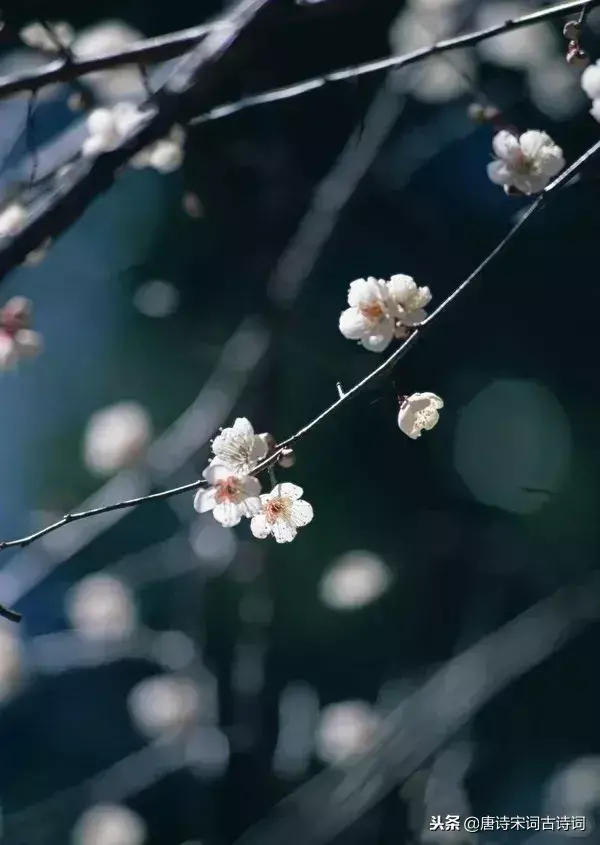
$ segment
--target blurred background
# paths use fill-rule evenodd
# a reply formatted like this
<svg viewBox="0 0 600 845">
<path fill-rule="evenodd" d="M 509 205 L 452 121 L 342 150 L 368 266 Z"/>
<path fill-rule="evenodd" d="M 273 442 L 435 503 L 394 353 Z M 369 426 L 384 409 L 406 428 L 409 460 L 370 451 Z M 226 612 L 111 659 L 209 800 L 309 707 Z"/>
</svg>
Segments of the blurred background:
<svg viewBox="0 0 600 845">
<path fill-rule="evenodd" d="M 231 530 L 194 511 L 191 494 L 72 524 L 21 551 L 5 551 L 0 561 L 0 600 L 25 614 L 20 627 L 0 619 L 0 792 L 2 841 L 10 845 L 214 845 L 234 842 L 263 819 L 252 843 L 316 843 L 571 842 L 574 831 L 429 831 L 431 815 L 584 815 L 590 843 L 600 802 L 600 739 L 597 723 L 598 607 L 582 613 L 568 600 L 531 616 L 510 649 L 463 665 L 459 682 L 426 699 L 429 722 L 418 736 L 432 752 L 396 769 L 373 740 L 387 716 L 401 761 L 415 738 L 402 724 L 402 707 L 445 662 L 556 590 L 589 577 L 598 564 L 600 386 L 597 377 L 597 181 L 590 177 L 571 187 L 528 225 L 471 290 L 395 370 L 297 443 L 297 465 L 277 475 L 302 486 L 316 517 L 289 547 L 251 538 L 247 522 Z M 571 162 L 599 137 L 575 69 L 565 64 L 562 20 L 517 32 L 390 74 L 361 78 L 201 124 L 189 131 L 184 168 L 172 175 L 128 170 L 49 251 L 39 266 L 20 268 L 3 281 L 2 304 L 17 293 L 33 299 L 46 354 L 0 380 L 0 537 L 12 540 L 73 511 L 194 481 L 207 463 L 210 437 L 240 415 L 282 440 L 307 422 L 380 360 L 340 335 L 337 324 L 350 280 L 405 272 L 432 289 L 435 306 L 487 255 L 527 205 L 487 181 L 493 130 L 469 121 L 467 106 L 483 94 L 517 127 L 548 130 Z M 542 4 L 467 0 L 305 0 L 282 11 L 280 35 L 244 57 L 236 95 L 246 95 L 505 20 Z M 49 58 L 18 43 L 18 29 L 39 17 L 71 24 L 76 55 L 89 55 L 202 22 L 224 9 L 215 2 L 21 0 L 5 4 L 0 76 L 41 64 Z M 40 170 L 52 168 L 82 127 L 78 85 L 44 89 L 28 122 L 26 97 L 0 103 L 0 151 L 4 197 L 27 177 L 35 147 Z M 328 781 L 317 780 L 314 793 L 295 793 L 323 770 L 342 771 L 369 752 L 384 793 L 354 816 Z M 396 428 L 397 394 L 433 390 L 446 400 L 438 428 L 414 443 Z M 144 98 L 143 78 L 134 67 L 85 80 L 85 93 L 97 104 Z M 477 692 L 493 677 L 510 678 L 509 664 L 531 656 L 532 667 L 480 705 Z M 593 58 L 600 55 L 600 15 L 592 13 L 582 41 Z M 553 634 L 577 615 L 584 617 L 575 637 Z M 437 724 L 465 710 L 438 743 Z M 303 806 L 299 829 L 284 808 Z M 268 820 L 287 796 L 276 828 Z M 333 810 L 348 820 L 326 826 Z"/>
</svg>

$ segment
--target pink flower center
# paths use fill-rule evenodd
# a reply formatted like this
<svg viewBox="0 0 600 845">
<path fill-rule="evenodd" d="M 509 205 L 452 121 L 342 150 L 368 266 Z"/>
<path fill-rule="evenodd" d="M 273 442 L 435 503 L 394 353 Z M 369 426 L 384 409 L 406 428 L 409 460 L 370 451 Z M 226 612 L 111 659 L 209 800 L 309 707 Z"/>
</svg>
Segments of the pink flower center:
<svg viewBox="0 0 600 845">
<path fill-rule="evenodd" d="M 236 503 L 240 497 L 240 482 L 235 476 L 231 476 L 217 482 L 215 485 L 216 491 L 215 496 L 217 503 L 230 502 Z"/>
<path fill-rule="evenodd" d="M 273 523 L 282 518 L 286 518 L 289 512 L 291 502 L 289 498 L 285 497 L 282 497 L 270 500 L 265 504 L 264 509 L 265 516 L 268 522 Z"/>
</svg>

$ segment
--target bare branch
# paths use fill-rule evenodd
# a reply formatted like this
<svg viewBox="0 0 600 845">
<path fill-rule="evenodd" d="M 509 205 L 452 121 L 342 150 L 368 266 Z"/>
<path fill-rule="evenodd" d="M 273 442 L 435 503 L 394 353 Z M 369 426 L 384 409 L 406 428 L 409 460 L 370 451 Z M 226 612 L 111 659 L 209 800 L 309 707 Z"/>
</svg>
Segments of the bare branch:
<svg viewBox="0 0 600 845">
<path fill-rule="evenodd" d="M 235 103 L 224 105 L 194 119 L 197 123 L 221 118 L 245 108 L 289 98 L 318 89 L 327 84 L 377 72 L 396 69 L 421 61 L 431 56 L 475 45 L 483 41 L 511 31 L 544 22 L 580 11 L 580 21 L 593 8 L 599 4 L 600 0 L 569 0 L 560 4 L 536 11 L 485 29 L 439 41 L 431 45 L 400 56 L 394 56 L 349 67 L 311 78 L 292 85 L 243 98 Z M 227 26 L 226 19 L 134 43 L 122 50 L 87 59 L 58 60 L 28 72 L 0 77 L 0 100 L 24 91 L 34 91 L 58 82 L 69 82 L 91 73 L 127 65 L 160 63 L 184 54 L 211 32 Z"/>
<path fill-rule="evenodd" d="M 477 31 L 441 40 L 430 45 L 399 56 L 394 56 L 351 66 L 307 79 L 291 85 L 245 97 L 235 102 L 222 105 L 205 114 L 194 118 L 189 124 L 194 125 L 227 117 L 247 108 L 293 98 L 302 94 L 320 89 L 329 84 L 348 80 L 375 73 L 399 69 L 417 63 L 435 55 L 443 54 L 451 51 L 475 46 L 481 42 L 515 30 L 548 21 L 580 10 L 582 21 L 590 10 L 600 4 L 600 0 L 575 0 L 575 2 L 566 2 L 544 9 Z M 0 84 L 0 97 L 2 89 Z"/>
<path fill-rule="evenodd" d="M 226 25 L 224 20 L 211 24 L 205 24 L 162 36 L 136 42 L 121 50 L 86 59 L 56 60 L 30 71 L 0 77 L 0 100 L 21 92 L 35 91 L 52 84 L 63 82 L 71 82 L 78 78 L 95 72 L 133 64 L 159 63 L 182 55 L 194 47 L 210 32 Z"/>
<path fill-rule="evenodd" d="M 252 474 L 269 470 L 277 461 L 285 449 L 302 438 L 349 400 L 354 398 L 369 385 L 388 372 L 430 328 L 449 307 L 479 277 L 488 266 L 506 247 L 525 223 L 582 170 L 592 158 L 600 153 L 600 140 L 583 154 L 557 178 L 550 184 L 500 242 L 477 267 L 397 349 L 367 376 L 341 395 L 336 401 L 291 436 L 277 444 L 267 458 L 257 465 Z M 191 483 L 159 492 L 84 511 L 67 514 L 61 519 L 30 535 L 13 540 L 0 542 L 0 551 L 13 547 L 24 547 L 70 523 L 109 512 L 130 508 L 149 502 L 168 499 L 181 494 L 194 491 L 207 484 L 201 479 Z M 0 615 L 15 621 L 20 621 L 20 615 L 8 610 L 0 605 Z"/>
</svg>

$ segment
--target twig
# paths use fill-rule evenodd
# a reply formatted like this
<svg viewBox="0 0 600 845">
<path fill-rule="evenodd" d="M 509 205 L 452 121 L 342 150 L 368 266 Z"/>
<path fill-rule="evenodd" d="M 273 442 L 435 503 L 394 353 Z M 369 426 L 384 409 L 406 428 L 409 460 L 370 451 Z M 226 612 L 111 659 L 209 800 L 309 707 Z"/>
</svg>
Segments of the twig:
<svg viewBox="0 0 600 845">
<path fill-rule="evenodd" d="M 448 308 L 483 272 L 487 267 L 505 248 L 516 234 L 533 215 L 547 204 L 548 200 L 572 179 L 600 150 L 600 140 L 583 154 L 557 178 L 552 182 L 499 243 L 477 267 L 397 349 L 367 376 L 345 392 L 341 397 L 291 436 L 277 444 L 271 454 L 254 468 L 254 475 L 266 470 L 274 465 L 284 449 L 303 437 L 346 402 L 354 398 L 363 390 L 393 367 Z M 13 547 L 24 547 L 69 523 L 117 510 L 129 508 L 148 502 L 163 500 L 185 493 L 194 491 L 207 484 L 205 480 L 198 480 L 188 484 L 151 494 L 84 511 L 67 514 L 61 519 L 32 534 L 13 540 L 0 542 L 0 551 Z M 0 608 L 0 615 L 5 615 L 4 609 Z"/>
<path fill-rule="evenodd" d="M 95 199 L 112 185 L 119 170 L 138 152 L 166 135 L 175 124 L 186 123 L 200 100 L 210 107 L 223 76 L 233 72 L 236 63 L 229 50 L 243 37 L 246 42 L 251 41 L 270 15 L 274 0 L 239 0 L 228 17 L 228 24 L 217 28 L 180 61 L 163 86 L 155 94 L 147 120 L 131 132 L 115 149 L 103 153 L 93 160 L 82 159 L 73 163 L 68 182 L 62 182 L 45 201 L 39 211 L 31 212 L 27 225 L 13 238 L 0 248 L 0 279 L 23 261 L 27 255 L 49 238 L 55 238 L 72 224 Z"/>
<path fill-rule="evenodd" d="M 600 0 L 576 0 L 541 10 L 477 31 L 441 40 L 430 45 L 399 56 L 394 56 L 351 66 L 307 79 L 291 85 L 245 97 L 231 103 L 222 105 L 205 114 L 194 118 L 190 123 L 194 125 L 227 117 L 247 108 L 293 98 L 302 94 L 320 89 L 329 84 L 357 78 L 365 75 L 398 69 L 417 63 L 433 56 L 468 47 L 473 47 L 481 42 L 515 30 L 548 21 L 580 10 L 583 17 L 593 8 L 600 4 Z M 3 89 L 0 84 L 0 97 Z"/>
<path fill-rule="evenodd" d="M 513 30 L 544 22 L 579 11 L 584 17 L 600 0 L 569 0 L 560 4 L 525 15 L 482 30 L 443 40 L 401 56 L 391 57 L 348 67 L 281 88 L 244 98 L 235 103 L 227 104 L 195 119 L 197 123 L 220 118 L 243 108 L 293 97 L 322 87 L 327 84 L 377 72 L 399 68 L 425 59 L 430 56 L 470 46 Z M 211 32 L 227 25 L 226 20 L 218 20 L 211 24 L 206 24 L 158 37 L 137 42 L 121 50 L 88 59 L 74 59 L 70 62 L 55 61 L 27 73 L 8 75 L 0 79 L 0 100 L 20 92 L 38 90 L 48 85 L 60 82 L 68 82 L 91 73 L 127 65 L 160 63 L 184 54 Z"/>
</svg>

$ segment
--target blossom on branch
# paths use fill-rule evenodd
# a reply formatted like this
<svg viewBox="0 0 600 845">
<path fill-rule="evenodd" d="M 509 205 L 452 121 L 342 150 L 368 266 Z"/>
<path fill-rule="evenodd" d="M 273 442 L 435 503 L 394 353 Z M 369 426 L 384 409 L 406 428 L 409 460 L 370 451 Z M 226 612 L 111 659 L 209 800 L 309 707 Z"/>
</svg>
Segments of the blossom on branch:
<svg viewBox="0 0 600 845">
<path fill-rule="evenodd" d="M 432 299 L 429 287 L 419 287 L 411 276 L 400 274 L 392 276 L 387 284 L 391 298 L 396 307 L 396 322 L 395 337 L 405 337 L 408 333 L 408 329 L 424 321 L 427 315 L 424 308 Z"/>
<path fill-rule="evenodd" d="M 219 463 L 228 468 L 232 473 L 241 477 L 249 475 L 257 464 L 266 457 L 269 449 L 269 435 L 265 434 L 256 435 L 252 425 L 247 418 L 237 418 L 232 427 L 223 429 L 219 435 L 212 441 L 212 451 Z"/>
<path fill-rule="evenodd" d="M 43 340 L 41 335 L 29 328 L 33 307 L 31 301 L 20 296 L 11 299 L 0 311 L 0 369 L 5 370 L 12 368 L 22 359 L 32 357 L 38 354 L 43 348 Z"/>
<path fill-rule="evenodd" d="M 493 140 L 493 149 L 497 158 L 487 166 L 488 177 L 496 184 L 502 185 L 508 194 L 512 190 L 525 195 L 529 195 L 541 192 L 554 177 L 563 169 L 565 162 L 562 149 L 554 143 L 547 133 L 537 130 L 528 130 L 519 136 L 504 128 L 496 134 Z"/>
<path fill-rule="evenodd" d="M 590 114 L 600 123 L 600 60 L 584 70 L 581 76 L 581 86 L 586 95 L 593 101 Z"/>
<path fill-rule="evenodd" d="M 259 481 L 252 476 L 241 476 L 234 474 L 230 468 L 220 463 L 218 459 L 214 459 L 202 474 L 211 486 L 207 489 L 198 490 L 194 499 L 194 509 L 200 513 L 212 511 L 214 518 L 225 527 L 232 527 L 240 523 L 242 517 L 251 517 L 259 513 L 261 509 L 261 502 L 258 496 L 261 488 Z"/>
<path fill-rule="evenodd" d="M 355 280 L 350 284 L 348 296 L 349 308 L 342 312 L 339 322 L 340 331 L 347 339 L 359 341 L 366 349 L 376 352 L 384 351 L 394 337 L 403 338 L 427 316 L 424 307 L 431 301 L 431 293 L 428 287 L 419 287 L 411 276 L 403 274 L 396 274 L 386 281 L 372 277 Z"/>
<path fill-rule="evenodd" d="M 431 430 L 439 420 L 439 411 L 443 406 L 443 400 L 435 394 L 430 392 L 412 394 L 407 397 L 403 397 L 398 416 L 398 425 L 401 430 L 412 439 L 420 438 L 422 430 Z"/>
<path fill-rule="evenodd" d="M 99 108 L 92 111 L 87 119 L 87 128 L 89 135 L 85 140 L 82 147 L 83 157 L 94 157 L 102 153 L 116 149 L 127 136 L 146 120 L 148 113 L 141 110 L 132 102 L 121 102 L 110 108 Z M 171 173 L 181 166 L 184 156 L 185 130 L 180 126 L 174 126 L 167 137 L 161 139 L 142 150 L 131 159 L 131 165 L 136 168 L 152 167 L 161 173 Z"/>
<path fill-rule="evenodd" d="M 305 526 L 311 522 L 314 516 L 312 505 L 301 498 L 303 494 L 302 488 L 290 483 L 281 483 L 276 485 L 271 492 L 260 496 L 261 510 L 251 521 L 251 531 L 256 538 L 263 539 L 272 535 L 278 543 L 290 542 L 295 538 L 298 528 Z"/>
</svg>

